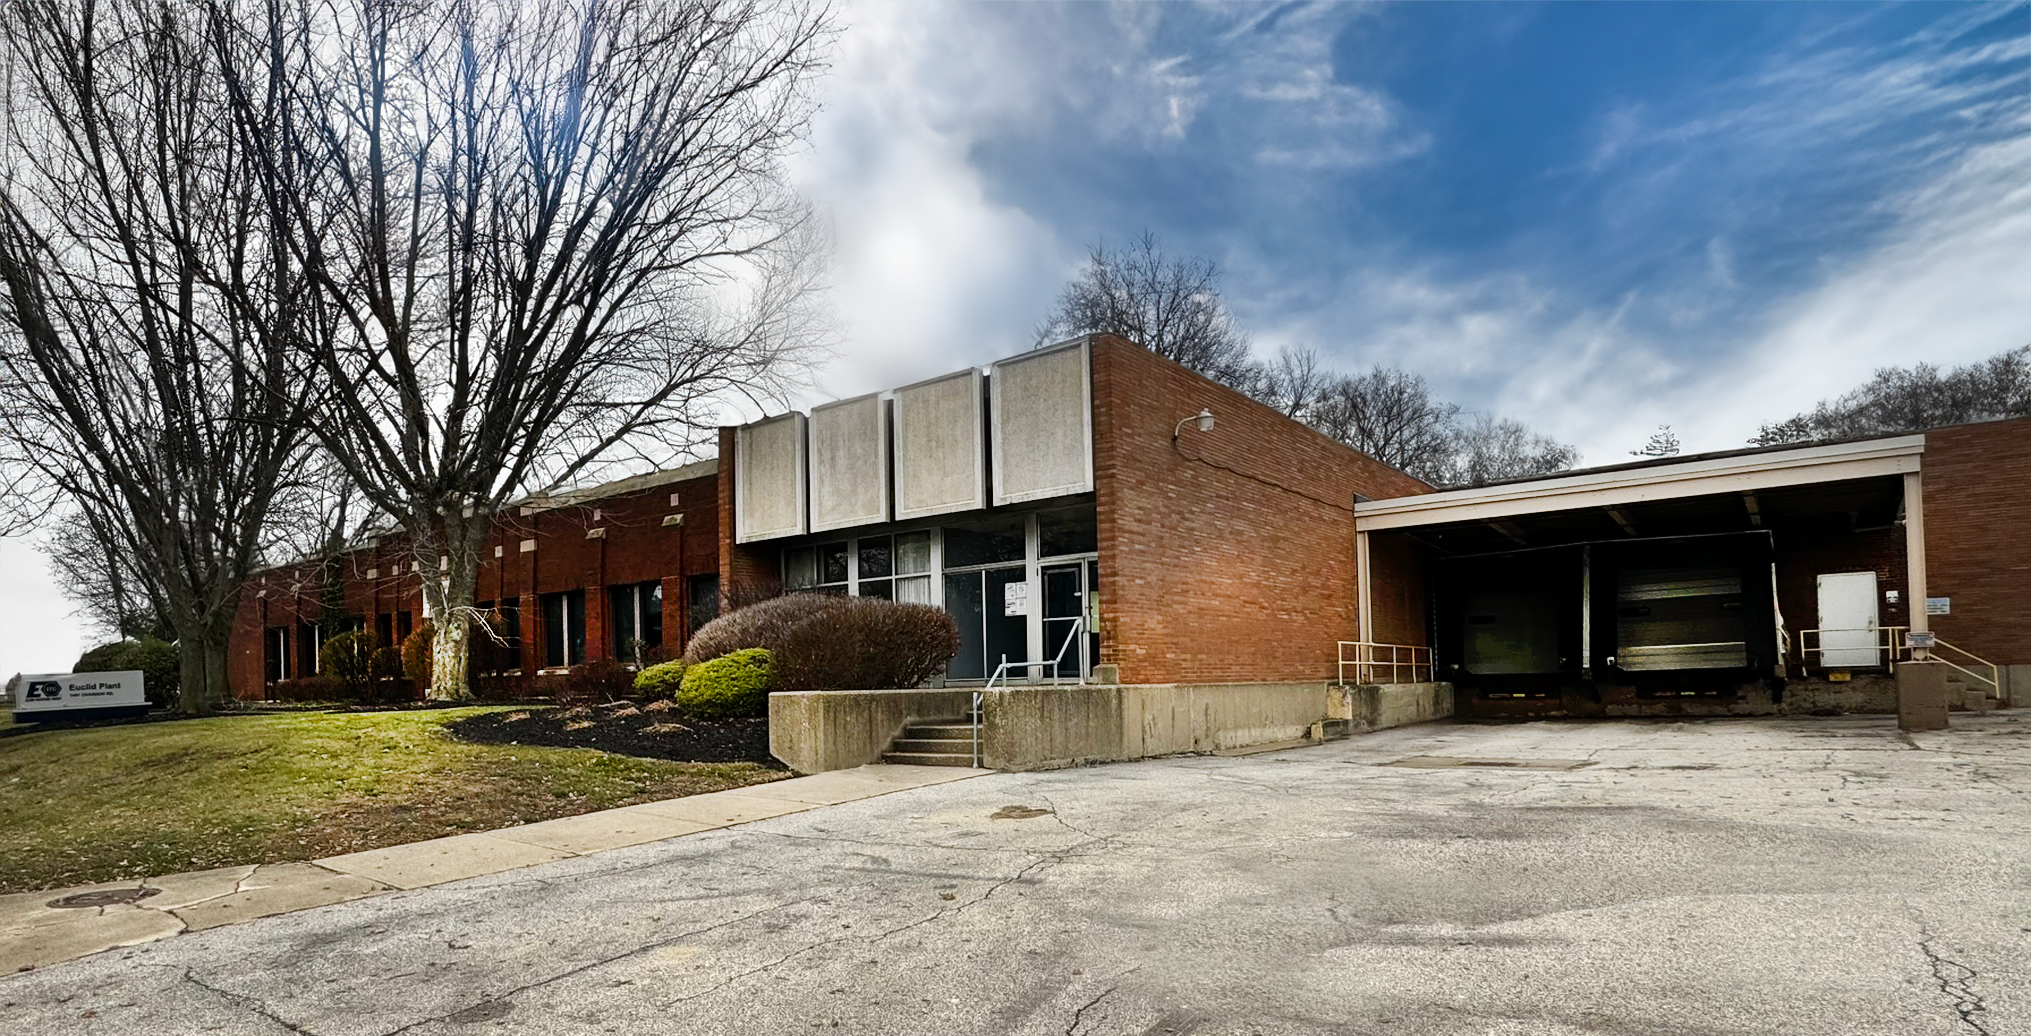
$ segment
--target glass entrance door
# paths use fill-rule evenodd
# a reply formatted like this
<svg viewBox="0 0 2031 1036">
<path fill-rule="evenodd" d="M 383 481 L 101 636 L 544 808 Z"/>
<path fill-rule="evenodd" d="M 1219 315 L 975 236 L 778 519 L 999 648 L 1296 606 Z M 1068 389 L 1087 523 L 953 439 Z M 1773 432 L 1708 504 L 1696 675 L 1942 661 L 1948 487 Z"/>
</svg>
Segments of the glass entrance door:
<svg viewBox="0 0 2031 1036">
<path fill-rule="evenodd" d="M 1042 659 L 1059 659 L 1055 676 L 1076 679 L 1089 675 L 1098 652 L 1097 615 L 1097 561 L 1043 566 Z M 1074 635 L 1075 624 L 1081 632 L 1076 641 L 1067 648 L 1067 638 Z M 1083 617 L 1087 620 L 1083 625 L 1077 622 Z"/>
<path fill-rule="evenodd" d="M 959 629 L 961 647 L 946 671 L 949 678 L 962 680 L 987 678 L 1003 660 L 1021 662 L 1029 659 L 1027 648 L 1026 589 L 1025 569 L 1017 566 L 945 575 L 945 607 Z M 1017 584 L 1016 594 L 1008 592 L 1011 584 Z M 1024 674 L 1019 672 L 1011 674 L 1019 680 Z"/>
</svg>

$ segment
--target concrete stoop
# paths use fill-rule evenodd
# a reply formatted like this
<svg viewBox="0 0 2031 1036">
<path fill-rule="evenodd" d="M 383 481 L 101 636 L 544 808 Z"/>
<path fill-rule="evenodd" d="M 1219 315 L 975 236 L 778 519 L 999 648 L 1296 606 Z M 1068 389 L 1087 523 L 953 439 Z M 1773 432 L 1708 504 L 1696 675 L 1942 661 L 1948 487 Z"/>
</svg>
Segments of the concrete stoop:
<svg viewBox="0 0 2031 1036">
<path fill-rule="evenodd" d="M 976 753 L 975 726 L 968 718 L 960 717 L 909 723 L 881 756 L 881 761 L 890 764 L 973 767 Z"/>
<path fill-rule="evenodd" d="M 298 863 L 249 865 L 60 889 L 0 896 L 0 975 L 213 927 L 522 868 L 546 862 L 642 844 L 985 774 L 965 764 L 940 763 L 934 766 L 876 764 L 719 792 L 642 804 L 486 832 L 453 836 Z"/>
</svg>

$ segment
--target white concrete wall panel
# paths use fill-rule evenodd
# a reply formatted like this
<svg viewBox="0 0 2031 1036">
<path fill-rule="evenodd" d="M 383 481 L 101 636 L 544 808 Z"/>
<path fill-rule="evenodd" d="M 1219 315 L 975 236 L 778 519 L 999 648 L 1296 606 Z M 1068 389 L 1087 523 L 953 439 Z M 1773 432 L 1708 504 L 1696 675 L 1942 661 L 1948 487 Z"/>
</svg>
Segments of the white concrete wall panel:
<svg viewBox="0 0 2031 1036">
<path fill-rule="evenodd" d="M 810 529 L 817 532 L 890 521 L 888 423 L 885 419 L 883 402 L 878 395 L 868 395 L 812 408 L 809 423 L 810 503 Z"/>
<path fill-rule="evenodd" d="M 901 520 L 978 509 L 986 507 L 986 452 L 982 381 L 979 370 L 969 370 L 896 390 L 893 395 L 895 518 Z"/>
<path fill-rule="evenodd" d="M 1088 345 L 1083 338 L 1075 344 L 1013 358 L 993 365 L 990 385 L 994 504 L 1002 505 L 1086 492 L 1093 490 L 1091 371 Z"/>
<path fill-rule="evenodd" d="M 801 413 L 792 413 L 743 426 L 736 435 L 736 541 L 749 542 L 803 534 L 807 531 L 807 455 L 806 418 Z"/>
</svg>

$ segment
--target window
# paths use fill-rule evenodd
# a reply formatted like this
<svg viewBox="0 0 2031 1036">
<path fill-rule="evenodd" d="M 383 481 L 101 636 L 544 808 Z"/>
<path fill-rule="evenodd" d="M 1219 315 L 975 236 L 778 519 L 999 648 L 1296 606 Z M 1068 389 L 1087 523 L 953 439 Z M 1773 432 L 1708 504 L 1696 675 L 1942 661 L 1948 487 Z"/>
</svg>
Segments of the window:
<svg viewBox="0 0 2031 1036">
<path fill-rule="evenodd" d="M 946 568 L 1024 561 L 1026 556 L 1025 533 L 1026 519 L 1020 515 L 944 529 L 944 564 Z"/>
<path fill-rule="evenodd" d="M 321 647 L 323 642 L 323 630 L 319 623 L 300 623 L 298 627 L 300 648 L 298 668 L 298 675 L 306 677 L 315 675 L 319 672 Z"/>
<path fill-rule="evenodd" d="M 265 630 L 264 643 L 264 680 L 271 683 L 290 678 L 289 658 L 291 637 L 289 627 L 270 627 Z"/>
<path fill-rule="evenodd" d="M 575 665 L 585 661 L 584 593 L 581 589 L 542 595 L 541 599 L 544 646 L 544 667 L 559 668 Z"/>
<path fill-rule="evenodd" d="M 900 534 L 895 537 L 894 568 L 896 574 L 893 599 L 905 603 L 932 604 L 931 561 L 931 531 Z"/>
<path fill-rule="evenodd" d="M 647 582 L 610 588 L 612 643 L 612 657 L 623 661 L 642 662 L 647 657 L 660 657 L 663 646 L 663 598 L 661 582 Z"/>
<path fill-rule="evenodd" d="M 376 616 L 376 643 L 378 648 L 386 648 L 395 646 L 394 635 L 394 617 L 392 613 L 381 613 Z"/>
<path fill-rule="evenodd" d="M 1040 558 L 1095 553 L 1097 549 L 1097 511 L 1091 506 L 1060 511 L 1046 512 L 1039 515 Z"/>
<path fill-rule="evenodd" d="M 493 601 L 477 602 L 476 607 L 483 615 L 491 634 L 476 623 L 470 632 L 472 670 L 478 674 L 516 673 L 521 670 L 521 647 L 519 605 L 512 602 L 497 606 Z"/>
<path fill-rule="evenodd" d="M 398 613 L 396 622 L 397 634 L 397 644 L 406 642 L 413 632 L 412 612 L 404 611 Z"/>
<path fill-rule="evenodd" d="M 705 624 L 719 615 L 719 577 L 715 574 L 690 577 L 688 584 L 688 604 L 687 609 L 688 633 L 694 633 Z"/>
</svg>

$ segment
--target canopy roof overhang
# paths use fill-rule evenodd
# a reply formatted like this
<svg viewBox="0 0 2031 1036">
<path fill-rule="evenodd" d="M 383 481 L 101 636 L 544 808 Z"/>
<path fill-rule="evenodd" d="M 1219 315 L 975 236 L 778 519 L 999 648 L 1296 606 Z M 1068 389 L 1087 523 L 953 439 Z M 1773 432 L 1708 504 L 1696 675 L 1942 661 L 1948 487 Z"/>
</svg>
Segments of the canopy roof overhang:
<svg viewBox="0 0 2031 1036">
<path fill-rule="evenodd" d="M 1569 543 L 1593 536 L 1584 526 L 1598 526 L 1600 537 L 1644 534 L 1639 515 L 1657 530 L 1692 525 L 1712 527 L 1717 521 L 1751 527 L 1759 525 L 1767 507 L 1786 513 L 1871 512 L 1900 498 L 1904 475 L 1920 472 L 1925 436 L 1908 435 L 1817 446 L 1740 451 L 1571 472 L 1546 478 L 1377 501 L 1358 501 L 1355 506 L 1356 531 L 1361 533 L 1480 526 L 1507 540 L 1528 541 L 1516 534 L 1526 520 L 1533 526 L 1564 525 L 1557 537 Z"/>
</svg>

